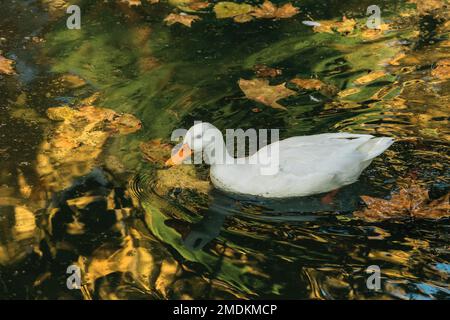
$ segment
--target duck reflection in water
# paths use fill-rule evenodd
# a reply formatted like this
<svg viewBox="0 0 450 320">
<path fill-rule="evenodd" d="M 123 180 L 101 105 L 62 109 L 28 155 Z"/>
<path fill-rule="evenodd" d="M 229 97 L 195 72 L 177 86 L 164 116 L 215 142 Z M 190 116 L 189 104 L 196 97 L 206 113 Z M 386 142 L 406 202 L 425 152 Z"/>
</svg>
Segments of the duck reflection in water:
<svg viewBox="0 0 450 320">
<path fill-rule="evenodd" d="M 297 222 L 306 222 L 315 221 L 327 216 L 332 213 L 350 213 L 358 208 L 360 201 L 360 196 L 361 186 L 359 182 L 342 188 L 337 192 L 332 201 L 328 202 L 323 201 L 324 194 L 315 195 L 311 196 L 282 199 L 272 199 L 226 194 L 214 189 L 211 193 L 212 202 L 202 219 L 198 222 L 190 226 L 182 232 L 184 245 L 189 249 L 194 251 L 203 249 L 207 244 L 219 236 L 223 225 L 227 217 L 235 215 L 247 217 L 253 219 L 282 223 Z"/>
</svg>

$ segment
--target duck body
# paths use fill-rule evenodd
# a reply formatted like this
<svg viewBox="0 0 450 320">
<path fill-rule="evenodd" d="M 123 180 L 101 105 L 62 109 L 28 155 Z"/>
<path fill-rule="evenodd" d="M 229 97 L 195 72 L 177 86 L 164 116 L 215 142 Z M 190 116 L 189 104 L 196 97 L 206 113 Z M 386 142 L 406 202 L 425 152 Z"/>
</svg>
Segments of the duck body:
<svg viewBox="0 0 450 320">
<path fill-rule="evenodd" d="M 263 147 L 258 151 L 248 157 L 240 158 L 234 158 L 227 152 L 222 133 L 210 123 L 199 122 L 189 129 L 184 137 L 182 148 L 174 154 L 165 164 L 170 165 L 181 164 L 193 152 L 201 153 L 206 161 L 210 166 L 210 178 L 215 187 L 225 192 L 241 195 L 255 196 L 269 198 L 285 198 L 306 196 L 325 193 L 356 182 L 364 169 L 368 167 L 375 157 L 383 153 L 393 142 L 393 138 L 381 137 L 375 137 L 371 135 L 344 133 L 330 133 L 307 136 L 298 136 L 275 142 Z"/>
<path fill-rule="evenodd" d="M 390 138 L 376 138 L 370 135 L 364 135 L 341 133 L 331 133 L 308 136 L 302 136 L 294 137 L 273 143 L 262 148 L 258 152 L 247 158 L 244 164 L 212 164 L 210 171 L 211 180 L 215 187 L 226 192 L 270 198 L 281 198 L 306 196 L 328 192 L 353 183 L 357 181 L 363 170 L 369 166 L 373 159 L 385 151 L 394 141 Z M 261 174 L 263 168 L 268 166 L 277 167 L 273 174 Z M 250 161 L 257 157 L 259 161 Z"/>
</svg>

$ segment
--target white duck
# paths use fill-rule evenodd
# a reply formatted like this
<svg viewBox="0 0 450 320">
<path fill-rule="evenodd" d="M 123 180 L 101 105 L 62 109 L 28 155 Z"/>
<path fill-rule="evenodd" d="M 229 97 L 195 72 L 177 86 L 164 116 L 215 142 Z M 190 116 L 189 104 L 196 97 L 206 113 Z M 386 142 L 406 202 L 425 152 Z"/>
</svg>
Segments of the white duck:
<svg viewBox="0 0 450 320">
<path fill-rule="evenodd" d="M 376 138 L 370 135 L 343 133 L 333 133 L 308 136 L 298 136 L 275 142 L 262 148 L 254 154 L 246 158 L 239 158 L 243 164 L 236 163 L 236 159 L 227 152 L 221 132 L 215 126 L 202 122 L 195 125 L 188 130 L 183 141 L 183 145 L 165 164 L 170 165 L 180 164 L 193 153 L 203 153 L 205 161 L 211 165 L 210 172 L 210 177 L 215 187 L 226 192 L 270 198 L 282 198 L 304 196 L 329 192 L 357 181 L 361 173 L 372 161 L 376 157 L 382 153 L 393 143 L 393 139 L 385 137 Z M 271 172 L 267 171 L 268 167 L 278 169 Z"/>
</svg>

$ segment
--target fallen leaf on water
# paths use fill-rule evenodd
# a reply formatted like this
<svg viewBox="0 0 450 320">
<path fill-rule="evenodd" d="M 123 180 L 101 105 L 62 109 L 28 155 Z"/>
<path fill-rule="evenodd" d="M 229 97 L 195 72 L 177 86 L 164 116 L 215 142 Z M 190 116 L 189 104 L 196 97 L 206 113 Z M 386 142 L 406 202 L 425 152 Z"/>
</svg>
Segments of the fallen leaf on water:
<svg viewBox="0 0 450 320">
<path fill-rule="evenodd" d="M 263 4 L 256 8 L 254 10 L 251 15 L 257 18 L 272 19 L 276 19 L 289 18 L 295 15 L 299 12 L 299 9 L 295 7 L 290 3 L 285 4 L 279 8 L 270 1 L 265 1 Z"/>
<path fill-rule="evenodd" d="M 295 78 L 289 81 L 294 84 L 298 87 L 307 90 L 319 90 L 325 86 L 325 84 L 321 81 L 317 79 L 307 79 Z"/>
<path fill-rule="evenodd" d="M 253 18 L 247 14 L 253 11 L 254 7 L 248 4 L 244 3 L 239 4 L 232 2 L 228 2 L 220 2 L 215 5 L 213 9 L 216 15 L 217 19 L 234 18 L 236 22 L 247 22 Z"/>
<path fill-rule="evenodd" d="M 296 94 L 296 92 L 285 87 L 285 82 L 278 85 L 270 86 L 268 80 L 259 79 L 255 79 L 251 80 L 240 79 L 238 83 L 241 89 L 244 93 L 247 98 L 261 103 L 276 109 L 281 109 L 286 110 L 287 108 L 279 104 L 277 101 Z"/>
<path fill-rule="evenodd" d="M 365 196 L 361 197 L 368 207 L 363 210 L 354 213 L 355 216 L 371 221 L 375 221 L 393 218 L 411 217 L 416 218 L 424 218 L 437 219 L 450 216 L 450 208 L 449 199 L 450 193 L 436 200 L 431 200 L 427 190 L 418 184 L 418 182 L 412 180 L 408 182 L 407 187 L 402 187 L 398 193 L 393 194 L 390 200 L 376 198 Z"/>
<path fill-rule="evenodd" d="M 239 4 L 232 2 L 219 2 L 214 7 L 214 11 L 218 19 L 233 18 L 235 22 L 242 23 L 250 21 L 254 18 L 267 19 L 278 19 L 289 18 L 295 15 L 299 12 L 299 9 L 295 7 L 290 3 L 285 4 L 279 8 L 270 1 L 265 1 L 261 6 L 254 6 L 244 3 Z"/>
<path fill-rule="evenodd" d="M 15 74 L 14 68 L 13 67 L 14 61 L 6 58 L 0 55 L 0 74 L 12 75 Z"/>
<path fill-rule="evenodd" d="M 265 65 L 260 64 L 256 64 L 253 68 L 257 77 L 264 78 L 270 78 L 278 76 L 282 74 L 282 70 L 274 68 L 269 67 Z"/>
<path fill-rule="evenodd" d="M 362 85 L 367 84 L 385 76 L 387 74 L 383 71 L 373 71 L 375 72 L 370 72 L 369 74 L 362 76 L 358 78 L 354 81 L 355 84 Z"/>
<path fill-rule="evenodd" d="M 450 79 L 450 59 L 444 59 L 437 62 L 436 67 L 437 68 L 433 69 L 431 75 L 436 78 L 442 80 Z"/>
<path fill-rule="evenodd" d="M 350 33 L 355 29 L 356 25 L 356 21 L 353 19 L 349 19 L 344 16 L 342 21 L 335 21 L 331 20 L 319 21 L 320 25 L 321 26 L 314 26 L 313 30 L 316 32 L 323 33 L 332 33 L 337 32 L 341 34 L 346 34 Z"/>
<path fill-rule="evenodd" d="M 184 25 L 188 27 L 192 27 L 191 26 L 194 21 L 201 20 L 200 16 L 195 15 L 191 15 L 183 13 L 179 14 L 174 13 L 170 13 L 164 20 L 168 26 L 172 25 L 176 23 L 179 23 Z"/>
</svg>

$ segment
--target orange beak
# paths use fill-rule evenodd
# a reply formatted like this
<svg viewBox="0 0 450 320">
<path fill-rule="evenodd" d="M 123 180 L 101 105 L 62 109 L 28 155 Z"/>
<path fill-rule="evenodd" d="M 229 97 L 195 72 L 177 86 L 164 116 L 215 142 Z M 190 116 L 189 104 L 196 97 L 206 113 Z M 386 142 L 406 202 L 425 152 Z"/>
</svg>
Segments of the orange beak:
<svg viewBox="0 0 450 320">
<path fill-rule="evenodd" d="M 192 154 L 192 150 L 189 148 L 188 144 L 183 144 L 181 148 L 173 155 L 172 155 L 170 159 L 168 159 L 165 163 L 166 166 L 172 166 L 181 164 L 182 162 Z"/>
</svg>

